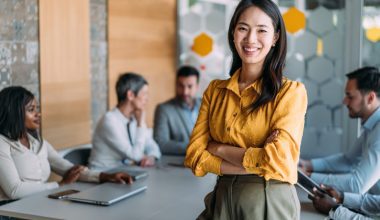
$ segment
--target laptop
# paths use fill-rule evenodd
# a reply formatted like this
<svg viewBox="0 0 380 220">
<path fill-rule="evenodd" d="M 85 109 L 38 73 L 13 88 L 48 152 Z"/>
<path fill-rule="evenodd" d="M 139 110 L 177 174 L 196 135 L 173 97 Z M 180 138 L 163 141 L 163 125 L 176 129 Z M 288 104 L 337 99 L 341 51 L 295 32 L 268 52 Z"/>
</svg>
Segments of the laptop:
<svg viewBox="0 0 380 220">
<path fill-rule="evenodd" d="M 88 189 L 82 191 L 78 193 L 68 195 L 62 198 L 71 201 L 80 202 L 94 204 L 98 205 L 107 206 L 115 203 L 121 200 L 125 199 L 142 192 L 146 190 L 147 186 L 141 181 L 139 182 L 135 182 L 131 184 L 104 183 Z"/>
<path fill-rule="evenodd" d="M 127 167 L 120 167 L 114 168 L 110 170 L 104 171 L 107 173 L 124 172 L 128 173 L 132 178 L 133 180 L 134 181 L 142 179 L 148 177 L 148 172 L 145 170 L 140 169 L 142 168 L 135 167 L 131 167 L 125 166 Z"/>
</svg>

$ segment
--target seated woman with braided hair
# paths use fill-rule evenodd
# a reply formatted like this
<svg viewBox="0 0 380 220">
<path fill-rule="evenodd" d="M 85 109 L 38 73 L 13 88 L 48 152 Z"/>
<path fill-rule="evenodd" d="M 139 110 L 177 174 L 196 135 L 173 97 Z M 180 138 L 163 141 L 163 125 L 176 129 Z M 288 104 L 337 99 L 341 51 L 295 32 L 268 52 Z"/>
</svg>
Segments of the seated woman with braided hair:
<svg viewBox="0 0 380 220">
<path fill-rule="evenodd" d="M 22 87 L 16 86 L 4 88 L 0 93 L 0 205 L 41 191 L 57 188 L 62 185 L 76 182 L 77 180 L 91 182 L 108 182 L 131 183 L 133 179 L 126 173 L 116 173 L 110 174 L 92 171 L 83 166 L 73 164 L 67 160 L 63 159 L 49 143 L 38 135 L 38 131 L 40 124 L 40 114 L 37 101 L 31 92 Z M 63 177 L 60 182 L 47 182 L 51 172 L 52 170 Z"/>
</svg>

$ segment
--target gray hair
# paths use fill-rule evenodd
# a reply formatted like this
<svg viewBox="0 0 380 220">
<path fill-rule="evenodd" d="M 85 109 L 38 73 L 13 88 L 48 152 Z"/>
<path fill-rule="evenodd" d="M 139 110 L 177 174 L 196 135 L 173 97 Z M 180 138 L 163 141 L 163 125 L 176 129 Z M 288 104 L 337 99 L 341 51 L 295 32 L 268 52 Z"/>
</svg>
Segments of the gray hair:
<svg viewBox="0 0 380 220">
<path fill-rule="evenodd" d="M 126 100 L 127 99 L 127 95 L 126 95 L 129 90 L 133 92 L 136 96 L 143 86 L 148 84 L 148 83 L 144 77 L 138 74 L 130 72 L 127 73 L 121 74 L 118 79 L 116 85 L 116 90 L 118 103 L 120 103 Z"/>
</svg>

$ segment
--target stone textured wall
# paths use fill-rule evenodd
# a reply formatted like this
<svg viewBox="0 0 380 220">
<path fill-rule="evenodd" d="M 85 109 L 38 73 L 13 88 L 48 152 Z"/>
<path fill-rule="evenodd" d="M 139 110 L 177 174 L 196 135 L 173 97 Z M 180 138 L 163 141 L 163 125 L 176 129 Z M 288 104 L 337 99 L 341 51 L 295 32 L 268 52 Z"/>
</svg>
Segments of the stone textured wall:
<svg viewBox="0 0 380 220">
<path fill-rule="evenodd" d="M 5 87 L 12 85 L 21 85 L 32 91 L 39 98 L 39 54 L 38 31 L 38 0 L 0 0 L 0 90 Z"/>
<path fill-rule="evenodd" d="M 107 110 L 108 97 L 107 78 L 107 52 L 108 54 L 107 45 L 107 0 L 90 0 L 90 16 L 91 53 L 91 76 L 92 104 L 91 102 L 92 110 L 92 126 L 94 130 L 97 123 L 100 118 Z"/>
</svg>

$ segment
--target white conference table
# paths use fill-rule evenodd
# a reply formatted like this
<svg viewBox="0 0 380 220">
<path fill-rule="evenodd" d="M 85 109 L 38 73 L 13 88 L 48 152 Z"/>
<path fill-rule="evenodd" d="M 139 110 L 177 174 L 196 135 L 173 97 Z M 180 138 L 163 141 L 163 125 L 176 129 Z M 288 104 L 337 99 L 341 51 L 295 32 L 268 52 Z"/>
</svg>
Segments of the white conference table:
<svg viewBox="0 0 380 220">
<path fill-rule="evenodd" d="M 100 206 L 73 202 L 69 201 L 49 199 L 47 195 L 51 193 L 71 189 L 83 190 L 94 185 L 87 183 L 75 183 L 53 190 L 42 192 L 2 206 L 0 206 L 0 215 L 28 219 L 110 219 L 115 220 L 119 219 L 138 220 L 190 220 L 195 219 L 204 208 L 203 200 L 206 194 L 212 190 L 216 180 L 216 176 L 209 174 L 201 178 L 193 176 L 190 170 L 182 167 L 171 166 L 166 163 L 173 162 L 179 163 L 184 158 L 178 157 L 164 157 L 161 165 L 156 168 L 147 168 L 149 175 L 147 179 L 137 181 L 145 181 L 148 187 L 146 191 L 121 201 L 110 206 Z M 321 220 L 325 218 L 316 212 L 304 193 L 299 191 L 302 209 L 301 220 Z"/>
</svg>

